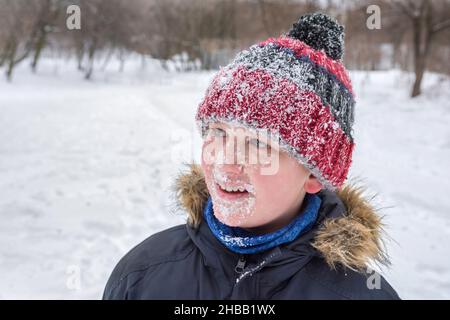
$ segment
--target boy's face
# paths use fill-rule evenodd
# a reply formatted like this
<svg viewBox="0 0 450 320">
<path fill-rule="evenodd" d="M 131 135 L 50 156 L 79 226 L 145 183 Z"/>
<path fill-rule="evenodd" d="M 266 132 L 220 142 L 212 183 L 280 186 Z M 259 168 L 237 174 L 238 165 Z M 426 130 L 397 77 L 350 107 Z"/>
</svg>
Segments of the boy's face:
<svg viewBox="0 0 450 320">
<path fill-rule="evenodd" d="M 223 123 L 212 123 L 204 140 L 202 151 L 202 166 L 205 176 L 206 183 L 212 199 L 215 217 L 223 223 L 229 226 L 236 226 L 263 233 L 273 231 L 287 224 L 299 211 L 306 192 L 317 193 L 322 187 L 319 181 L 304 167 L 295 159 L 291 157 L 285 152 L 279 150 L 277 141 L 271 140 L 269 136 L 259 134 L 255 131 L 236 126 Z"/>
</svg>

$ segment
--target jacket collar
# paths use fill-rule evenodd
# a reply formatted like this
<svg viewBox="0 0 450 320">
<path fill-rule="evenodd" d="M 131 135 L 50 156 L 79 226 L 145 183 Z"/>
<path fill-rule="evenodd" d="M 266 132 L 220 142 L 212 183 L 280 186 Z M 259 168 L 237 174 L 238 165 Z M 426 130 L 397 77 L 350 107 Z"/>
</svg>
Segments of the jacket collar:
<svg viewBox="0 0 450 320">
<path fill-rule="evenodd" d="M 296 259 L 300 256 L 321 256 L 332 269 L 336 269 L 339 265 L 358 271 L 365 270 L 370 263 L 389 264 L 382 237 L 384 233 L 381 219 L 369 201 L 363 197 L 363 188 L 347 185 L 335 192 L 323 190 L 318 194 L 322 200 L 319 217 L 315 225 L 312 229 L 295 240 L 271 251 L 276 256 L 271 255 L 271 264 L 282 264 Z M 187 172 L 180 174 L 176 180 L 175 187 L 179 207 L 188 213 L 187 227 L 189 235 L 205 257 L 205 263 L 212 265 L 221 265 L 228 263 L 223 261 L 234 261 L 240 256 L 229 250 L 216 239 L 203 219 L 203 209 L 209 195 L 200 165 L 191 164 Z M 265 259 L 264 254 L 260 255 L 252 255 L 252 259 Z"/>
</svg>

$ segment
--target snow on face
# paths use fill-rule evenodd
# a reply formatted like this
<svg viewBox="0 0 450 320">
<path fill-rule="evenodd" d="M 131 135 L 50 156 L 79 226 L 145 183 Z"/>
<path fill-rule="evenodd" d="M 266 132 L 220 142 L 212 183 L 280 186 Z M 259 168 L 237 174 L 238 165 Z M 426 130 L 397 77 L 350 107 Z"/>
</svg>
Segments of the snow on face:
<svg viewBox="0 0 450 320">
<path fill-rule="evenodd" d="M 270 174 L 262 174 L 262 168 L 268 165 L 265 161 L 264 164 L 249 162 L 249 157 L 239 154 L 240 147 L 228 149 L 228 144 L 233 142 L 236 125 L 227 123 L 212 123 L 203 143 L 202 158 L 202 165 L 208 190 L 212 198 L 214 213 L 218 220 L 227 225 L 247 228 L 266 227 L 277 225 L 292 218 L 298 213 L 305 194 L 304 185 L 310 174 L 297 160 L 291 157 L 285 152 L 272 149 L 272 152 L 279 152 L 277 170 Z M 245 159 L 245 161 L 228 162 L 224 161 L 225 154 L 230 157 L 229 150 L 233 150 L 231 159 Z M 240 127 L 239 130 L 248 136 L 250 142 L 254 133 L 248 129 Z M 257 148 L 253 143 L 244 148 L 246 152 L 251 153 L 253 148 Z M 219 138 L 224 144 L 215 144 L 215 148 L 212 152 L 210 148 L 212 142 L 216 142 Z"/>
<path fill-rule="evenodd" d="M 253 185 L 249 181 L 249 177 L 242 173 L 242 169 L 238 168 L 242 174 L 235 176 L 229 168 L 225 168 L 222 166 L 218 165 L 212 167 L 212 178 L 207 183 L 213 202 L 214 213 L 219 220 L 224 223 L 231 226 L 238 226 L 244 224 L 255 212 L 256 194 Z M 225 194 L 226 189 L 231 190 L 230 188 L 238 189 L 237 192 L 230 192 L 230 195 Z M 238 190 L 244 190 L 243 192 Z"/>
</svg>

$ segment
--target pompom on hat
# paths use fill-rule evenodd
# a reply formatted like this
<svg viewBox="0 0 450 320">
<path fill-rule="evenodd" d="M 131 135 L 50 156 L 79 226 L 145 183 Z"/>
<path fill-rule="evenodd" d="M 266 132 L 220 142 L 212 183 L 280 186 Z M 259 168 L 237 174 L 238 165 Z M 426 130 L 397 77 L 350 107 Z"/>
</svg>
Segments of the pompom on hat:
<svg viewBox="0 0 450 320">
<path fill-rule="evenodd" d="M 341 61 L 344 48 L 344 28 L 329 16 L 321 13 L 303 15 L 288 33 L 277 38 L 270 38 L 238 53 L 230 64 L 220 69 L 213 79 L 197 111 L 196 120 L 201 132 L 205 134 L 210 123 L 216 122 L 237 123 L 245 127 L 257 130 L 264 129 L 277 136 L 282 150 L 287 152 L 313 173 L 326 188 L 333 190 L 342 186 L 346 179 L 351 164 L 354 145 L 352 134 L 355 99 L 349 75 Z"/>
</svg>

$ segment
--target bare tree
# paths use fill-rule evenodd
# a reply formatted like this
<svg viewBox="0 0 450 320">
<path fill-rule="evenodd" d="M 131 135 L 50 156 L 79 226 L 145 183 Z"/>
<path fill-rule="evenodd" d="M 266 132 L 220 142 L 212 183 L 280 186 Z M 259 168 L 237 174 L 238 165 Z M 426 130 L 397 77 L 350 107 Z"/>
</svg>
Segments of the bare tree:
<svg viewBox="0 0 450 320">
<path fill-rule="evenodd" d="M 6 65 L 6 76 L 9 81 L 11 81 L 15 66 L 29 56 L 32 50 L 32 39 L 34 23 L 33 8 L 33 3 L 28 3 L 23 0 L 13 1 L 3 0 L 0 4 L 2 8 L 2 14 L 1 16 L 3 36 L 2 37 L 4 40 L 1 46 L 0 61 L 0 65 Z"/>
<path fill-rule="evenodd" d="M 333 0 L 322 1 L 304 0 L 69 0 L 0 0 L 0 67 L 4 67 L 7 77 L 11 79 L 13 71 L 18 64 L 28 58 L 34 72 L 45 50 L 59 50 L 76 56 L 79 70 L 83 72 L 86 79 L 91 79 L 98 61 L 104 69 L 113 56 L 121 61 L 119 70 L 123 70 L 128 52 L 136 52 L 144 56 L 148 55 L 160 60 L 163 67 L 175 56 L 183 57 L 179 63 L 180 70 L 187 70 L 197 66 L 197 61 L 201 61 L 201 67 L 205 69 L 215 68 L 228 62 L 237 51 L 269 36 L 277 36 L 289 30 L 290 26 L 303 14 L 314 11 L 322 11 L 334 16 L 346 27 L 346 53 L 344 57 L 346 65 L 351 68 L 370 70 L 397 66 L 404 70 L 414 70 L 416 75 L 412 96 L 418 96 L 425 70 L 434 70 L 440 72 L 449 72 L 447 57 L 450 47 L 450 0 L 349 0 L 344 3 Z M 81 30 L 69 30 L 65 27 L 66 7 L 70 4 L 77 4 L 81 7 L 82 21 Z M 381 30 L 369 30 L 366 26 L 366 9 L 369 4 L 381 5 L 383 26 Z"/>
<path fill-rule="evenodd" d="M 65 0 L 32 0 L 28 1 L 22 0 L 1 0 L 0 5 L 3 9 L 0 13 L 0 66 L 6 64 L 6 77 L 11 80 L 14 68 L 28 57 L 32 56 L 31 66 L 33 71 L 35 71 L 43 49 L 46 45 L 49 34 L 53 32 L 56 28 L 58 15 Z"/>
<path fill-rule="evenodd" d="M 42 52 L 47 43 L 48 35 L 53 32 L 56 27 L 57 20 L 58 16 L 61 12 L 63 2 L 56 0 L 41 0 L 37 2 L 36 10 L 35 23 L 33 27 L 33 33 L 31 37 L 31 43 L 34 51 L 31 66 L 33 72 L 36 72 L 37 65 Z"/>
<path fill-rule="evenodd" d="M 424 73 L 427 67 L 427 61 L 430 54 L 431 47 L 437 35 L 450 27 L 450 9 L 449 1 L 441 0 L 398 0 L 391 3 L 393 7 L 407 17 L 410 22 L 412 27 L 413 53 L 415 79 L 411 93 L 411 97 L 415 97 L 421 94 L 421 85 Z"/>
<path fill-rule="evenodd" d="M 81 30 L 71 31 L 65 31 L 64 36 L 70 38 L 78 61 L 78 68 L 84 72 L 85 79 L 90 80 L 93 74 L 96 59 L 106 52 L 107 59 L 116 49 L 121 55 L 126 50 L 130 49 L 130 43 L 132 36 L 134 16 L 132 14 L 135 5 L 119 0 L 79 0 L 74 2 L 79 5 L 82 13 L 82 25 Z"/>
</svg>

